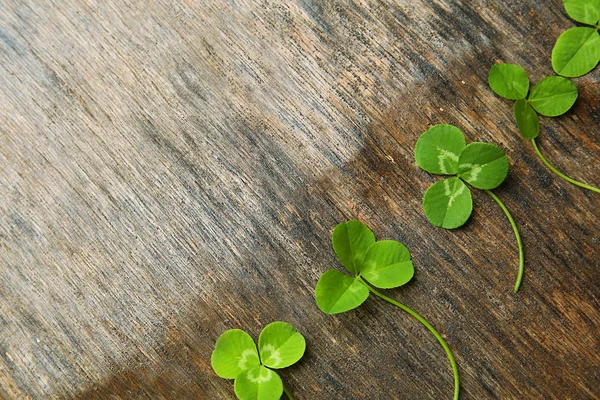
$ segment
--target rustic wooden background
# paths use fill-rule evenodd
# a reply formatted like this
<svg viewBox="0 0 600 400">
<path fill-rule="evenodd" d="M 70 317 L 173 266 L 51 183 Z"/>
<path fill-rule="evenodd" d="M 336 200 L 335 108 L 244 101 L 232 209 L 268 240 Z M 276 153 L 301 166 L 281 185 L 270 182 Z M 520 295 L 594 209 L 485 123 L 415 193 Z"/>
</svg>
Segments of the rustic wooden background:
<svg viewBox="0 0 600 400">
<path fill-rule="evenodd" d="M 214 341 L 225 329 L 243 328 L 256 338 L 264 325 L 276 320 L 290 321 L 307 337 L 308 349 L 302 361 L 280 373 L 296 399 L 451 399 L 452 377 L 448 361 L 435 339 L 415 320 L 378 299 L 370 299 L 358 310 L 339 316 L 323 315 L 314 304 L 314 287 L 322 271 L 340 267 L 331 248 L 330 234 L 336 223 L 357 218 L 369 225 L 380 239 L 402 240 L 412 252 L 417 274 L 407 286 L 386 292 L 421 313 L 445 336 L 458 361 L 462 379 L 461 399 L 599 399 L 600 391 L 600 196 L 563 182 L 542 166 L 531 145 L 519 137 L 512 116 L 512 104 L 494 95 L 486 84 L 489 67 L 498 61 L 522 64 L 534 82 L 551 73 L 550 54 L 556 37 L 574 24 L 564 14 L 560 0 L 489 1 L 429 0 L 117 0 L 0 0 L 0 399 L 233 399 L 233 382 L 216 377 L 209 366 Z M 496 190 L 518 221 L 526 248 L 527 269 L 521 292 L 511 293 L 518 262 L 512 229 L 499 208 L 483 191 L 474 193 L 475 213 L 464 227 L 450 232 L 429 225 L 419 204 L 426 187 L 439 179 L 416 168 L 412 153 L 417 136 L 434 123 L 452 123 L 464 130 L 468 141 L 489 141 L 506 149 L 512 168 L 507 181 Z M 581 96 L 570 113 L 556 119 L 543 118 L 539 146 L 560 169 L 591 184 L 600 185 L 599 69 L 576 81 Z"/>
</svg>

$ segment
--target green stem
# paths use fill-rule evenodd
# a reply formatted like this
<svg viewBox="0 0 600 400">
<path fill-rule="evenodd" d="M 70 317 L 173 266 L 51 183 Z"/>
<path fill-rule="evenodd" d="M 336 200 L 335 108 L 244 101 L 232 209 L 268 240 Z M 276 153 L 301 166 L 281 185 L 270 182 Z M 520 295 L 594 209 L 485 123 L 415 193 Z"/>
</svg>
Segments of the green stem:
<svg viewBox="0 0 600 400">
<path fill-rule="evenodd" d="M 539 149 L 535 140 L 536 139 L 531 139 L 533 145 L 537 154 L 543 162 L 550 170 L 563 179 L 573 184 L 578 186 L 595 192 L 600 194 L 600 189 L 595 187 L 578 181 L 571 178 L 557 170 L 542 154 Z"/>
<path fill-rule="evenodd" d="M 518 247 L 519 251 L 519 267 L 517 279 L 514 288 L 515 293 L 518 291 L 521 284 L 524 272 L 524 251 L 522 242 L 518 228 L 515 221 L 510 213 L 506 207 L 503 203 L 494 193 L 489 190 L 485 190 L 486 194 L 487 193 L 494 199 L 504 212 L 508 219 L 513 229 Z"/>
<path fill-rule="evenodd" d="M 290 400 L 294 400 L 293 396 L 291 394 L 286 388 L 287 387 L 283 386 L 283 391 L 288 398 Z"/>
<path fill-rule="evenodd" d="M 454 376 L 454 400 L 458 400 L 459 396 L 459 374 L 457 365 L 453 355 L 449 347 L 445 341 L 432 325 L 427 322 L 423 317 L 408 307 L 384 295 L 373 288 L 369 285 L 360 277 L 357 279 L 370 290 L 369 291 L 378 297 L 400 308 L 415 318 L 421 323 L 433 334 L 445 351 L 449 360 L 450 361 Z"/>
</svg>

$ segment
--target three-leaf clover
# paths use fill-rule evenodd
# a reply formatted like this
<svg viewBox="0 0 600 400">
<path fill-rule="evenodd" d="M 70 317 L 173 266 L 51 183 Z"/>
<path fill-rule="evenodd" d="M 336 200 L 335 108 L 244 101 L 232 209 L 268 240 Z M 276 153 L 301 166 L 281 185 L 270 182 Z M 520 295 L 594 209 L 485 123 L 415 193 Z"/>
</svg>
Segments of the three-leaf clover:
<svg viewBox="0 0 600 400">
<path fill-rule="evenodd" d="M 336 314 L 351 310 L 362 304 L 368 297 L 370 293 L 400 308 L 414 317 L 421 323 L 433 334 L 444 349 L 450 361 L 454 376 L 454 400 L 458 399 L 459 387 L 459 380 L 458 369 L 454 358 L 447 344 L 438 332 L 420 315 L 406 306 L 384 295 L 371 286 L 387 289 L 398 287 L 407 283 L 414 276 L 414 269 L 408 249 L 402 243 L 392 240 L 376 241 L 373 232 L 366 226 L 358 221 L 349 221 L 336 226 L 332 235 L 332 244 L 340 262 L 352 275 L 348 275 L 336 270 L 329 270 L 322 274 L 316 286 L 316 301 L 319 308 L 327 314 Z"/>
<path fill-rule="evenodd" d="M 519 270 L 514 291 L 518 291 L 522 279 L 524 268 L 524 253 L 521 239 L 516 223 L 507 208 L 497 196 L 489 190 L 499 186 L 505 179 L 508 173 L 509 163 L 504 151 L 493 144 L 476 142 L 467 145 L 462 131 L 453 125 L 440 124 L 432 127 L 422 134 L 417 141 L 415 147 L 415 159 L 418 166 L 428 172 L 439 175 L 454 175 L 432 185 L 425 193 L 423 199 L 423 206 L 426 217 L 433 225 L 448 229 L 458 228 L 466 222 L 472 213 L 472 199 L 471 192 L 465 182 L 476 188 L 484 190 L 497 202 L 507 217 L 514 231 L 519 251 Z M 518 85 L 506 86 L 506 92 L 521 93 L 528 90 Z"/>
<path fill-rule="evenodd" d="M 512 64 L 495 64 L 491 69 L 488 77 L 489 85 L 495 93 L 509 100 L 516 100 L 514 106 L 514 113 L 517 125 L 523 137 L 531 140 L 537 155 L 548 168 L 560 177 L 578 186 L 600 193 L 600 189 L 573 179 L 558 170 L 543 156 L 538 147 L 535 139 L 539 133 L 539 123 L 538 114 L 552 117 L 564 114 L 571 108 L 578 96 L 577 88 L 572 82 L 565 78 L 556 76 L 549 76 L 544 78 L 529 92 L 529 80 L 525 71 L 522 67 Z"/>
<path fill-rule="evenodd" d="M 509 100 L 515 100 L 514 113 L 518 128 L 525 139 L 535 139 L 539 133 L 539 122 L 537 114 L 553 117 L 566 113 L 573 105 L 577 99 L 578 95 L 577 87 L 566 78 L 555 76 L 549 76 L 544 78 L 529 92 L 530 83 L 527 74 L 523 68 L 514 64 L 495 64 L 491 69 L 488 77 L 489 85 L 495 93 Z"/>
<path fill-rule="evenodd" d="M 213 369 L 218 376 L 228 379 L 234 379 L 234 391 L 239 400 L 275 400 L 280 399 L 284 391 L 290 400 L 292 397 L 284 387 L 281 378 L 273 369 L 285 368 L 295 363 L 303 356 L 306 346 L 304 337 L 291 325 L 285 322 L 278 321 L 267 325 L 262 331 L 259 337 L 258 350 L 253 339 L 245 331 L 238 329 L 227 330 L 218 339 L 211 357 L 211 364 Z"/>
<path fill-rule="evenodd" d="M 415 144 L 415 159 L 418 166 L 428 172 L 439 175 L 457 175 L 436 183 L 429 188 L 424 195 L 423 204 L 426 216 L 433 225 L 449 229 L 460 227 L 466 222 L 472 212 L 472 203 L 471 192 L 464 182 L 468 183 L 474 187 L 485 190 L 495 188 L 501 184 L 507 176 L 509 165 L 508 160 L 503 150 L 493 144 L 476 142 L 466 145 L 463 133 L 455 126 L 444 124 L 440 124 L 432 127 L 421 135 Z"/>
<path fill-rule="evenodd" d="M 552 52 L 552 65 L 555 72 L 560 75 L 568 77 L 576 77 L 584 75 L 594 69 L 600 60 L 600 35 L 598 31 L 600 28 L 600 0 L 563 0 L 566 12 L 573 20 L 589 26 L 571 28 L 561 34 L 557 40 Z"/>
</svg>

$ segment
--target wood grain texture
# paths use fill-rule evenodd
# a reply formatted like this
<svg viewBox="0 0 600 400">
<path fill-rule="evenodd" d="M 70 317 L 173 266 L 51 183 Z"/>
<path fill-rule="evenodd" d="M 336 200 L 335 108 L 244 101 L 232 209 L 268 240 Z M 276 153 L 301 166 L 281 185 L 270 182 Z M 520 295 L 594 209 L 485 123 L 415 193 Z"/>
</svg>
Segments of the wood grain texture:
<svg viewBox="0 0 600 400">
<path fill-rule="evenodd" d="M 563 182 L 543 167 L 530 145 L 519 137 L 512 116 L 512 104 L 495 96 L 487 86 L 488 69 L 496 61 L 522 64 L 534 82 L 551 73 L 550 54 L 556 37 L 574 24 L 564 15 L 560 0 L 493 1 L 409 0 L 178 0 L 172 1 L 0 0 L 0 399 L 234 399 L 232 382 L 216 377 L 209 366 L 214 341 L 225 329 L 243 328 L 256 338 L 263 326 L 278 319 L 290 322 L 307 337 L 308 351 L 300 363 L 281 372 L 284 383 L 298 399 L 450 399 L 453 381 L 447 359 L 435 339 L 411 317 L 374 298 L 358 310 L 339 316 L 325 316 L 314 304 L 314 287 L 322 271 L 340 267 L 330 245 L 330 232 L 337 223 L 357 217 L 371 227 L 379 239 L 399 239 L 411 250 L 417 273 L 411 284 L 386 293 L 421 313 L 443 334 L 456 357 L 462 377 L 461 399 L 600 399 L 600 196 Z M 520 293 L 512 293 L 518 258 L 511 227 L 497 205 L 483 192 L 474 193 L 475 213 L 464 227 L 450 232 L 429 225 L 421 209 L 421 195 L 437 178 L 415 167 L 412 150 L 419 134 L 436 122 L 459 125 L 469 141 L 487 141 L 504 147 L 512 164 L 507 181 L 496 192 L 517 219 L 526 248 L 526 274 Z M 560 170 L 596 186 L 600 185 L 599 69 L 575 81 L 581 98 L 566 116 L 542 119 L 541 150 Z"/>
</svg>

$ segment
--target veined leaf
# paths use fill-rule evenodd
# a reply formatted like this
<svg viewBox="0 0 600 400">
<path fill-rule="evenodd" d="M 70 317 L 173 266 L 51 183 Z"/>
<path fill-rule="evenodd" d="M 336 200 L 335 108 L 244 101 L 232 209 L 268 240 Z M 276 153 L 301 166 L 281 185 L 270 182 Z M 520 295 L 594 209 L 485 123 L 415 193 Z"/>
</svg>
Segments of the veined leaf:
<svg viewBox="0 0 600 400">
<path fill-rule="evenodd" d="M 369 296 L 369 292 L 368 288 L 355 278 L 347 275 L 335 270 L 329 270 L 324 273 L 319 280 L 316 287 L 316 301 L 319 308 L 324 312 L 328 314 L 332 314 L 341 313 L 355 308 L 362 304 Z"/>
<path fill-rule="evenodd" d="M 417 141 L 415 148 L 415 159 L 418 166 L 428 172 L 441 175 L 454 174 L 457 172 L 459 154 L 465 146 L 465 139 L 463 133 L 455 126 L 444 124 L 440 124 L 432 127 L 422 134 Z"/>
<path fill-rule="evenodd" d="M 520 99 L 515 102 L 514 107 L 514 112 L 517 125 L 523 137 L 527 139 L 533 139 L 537 137 L 539 133 L 539 119 L 537 113 L 527 101 Z"/>
<path fill-rule="evenodd" d="M 260 335 L 258 344 L 259 352 L 263 365 L 272 368 L 285 368 L 295 363 L 303 356 L 306 346 L 304 337 L 289 323 L 279 321 L 271 323 L 264 328 Z"/>
<path fill-rule="evenodd" d="M 488 77 L 488 81 L 490 86 L 494 92 L 503 97 L 512 100 L 525 99 L 529 89 L 529 80 L 526 71 L 520 66 L 513 64 L 494 64 L 491 69 Z"/>
<path fill-rule="evenodd" d="M 364 256 L 369 247 L 375 242 L 375 237 L 372 231 L 365 225 L 358 221 L 349 221 L 347 222 L 338 224 L 335 228 L 332 235 L 332 242 L 334 250 L 338 257 L 342 265 L 355 275 L 359 273 Z"/>
<path fill-rule="evenodd" d="M 464 180 L 473 186 L 480 189 L 493 189 L 502 183 L 508 174 L 509 163 L 504 151 L 493 144 L 476 142 L 468 144 L 460 156 L 458 177 Z"/>
<path fill-rule="evenodd" d="M 552 65 L 555 72 L 560 75 L 568 77 L 577 77 L 586 74 L 596 67 L 600 59 L 600 36 L 596 29 L 588 27 L 574 27 L 562 33 L 557 40 L 552 52 Z"/>
<path fill-rule="evenodd" d="M 426 217 L 435 226 L 451 229 L 461 226 L 467 221 L 472 211 L 472 199 L 470 190 L 459 178 L 453 177 L 436 183 L 429 188 L 426 192 L 423 199 L 423 205 Z"/>
<path fill-rule="evenodd" d="M 211 357 L 211 364 L 213 369 L 218 376 L 228 379 L 234 379 L 243 372 L 260 365 L 257 349 L 253 339 L 244 331 L 237 329 L 232 329 L 223 333 L 218 339 Z"/>
<path fill-rule="evenodd" d="M 414 276 L 414 269 L 408 249 L 401 243 L 393 240 L 384 240 L 377 242 L 370 247 L 365 257 L 364 266 L 361 270 L 361 275 L 370 283 L 379 288 L 394 288 L 405 284 Z"/>
<path fill-rule="evenodd" d="M 566 12 L 573 20 L 590 25 L 596 25 L 600 19 L 600 0 L 563 0 Z"/>
<path fill-rule="evenodd" d="M 539 113 L 545 116 L 554 117 L 565 113 L 572 107 L 578 96 L 578 91 L 576 86 L 569 80 L 565 78 L 556 76 L 549 76 L 544 78 L 533 88 L 529 97 L 529 101 L 532 107 Z"/>
<path fill-rule="evenodd" d="M 235 393 L 239 400 L 279 400 L 283 393 L 283 384 L 279 375 L 275 372 L 263 366 L 258 366 L 241 374 L 235 379 L 234 388 Z"/>
</svg>

